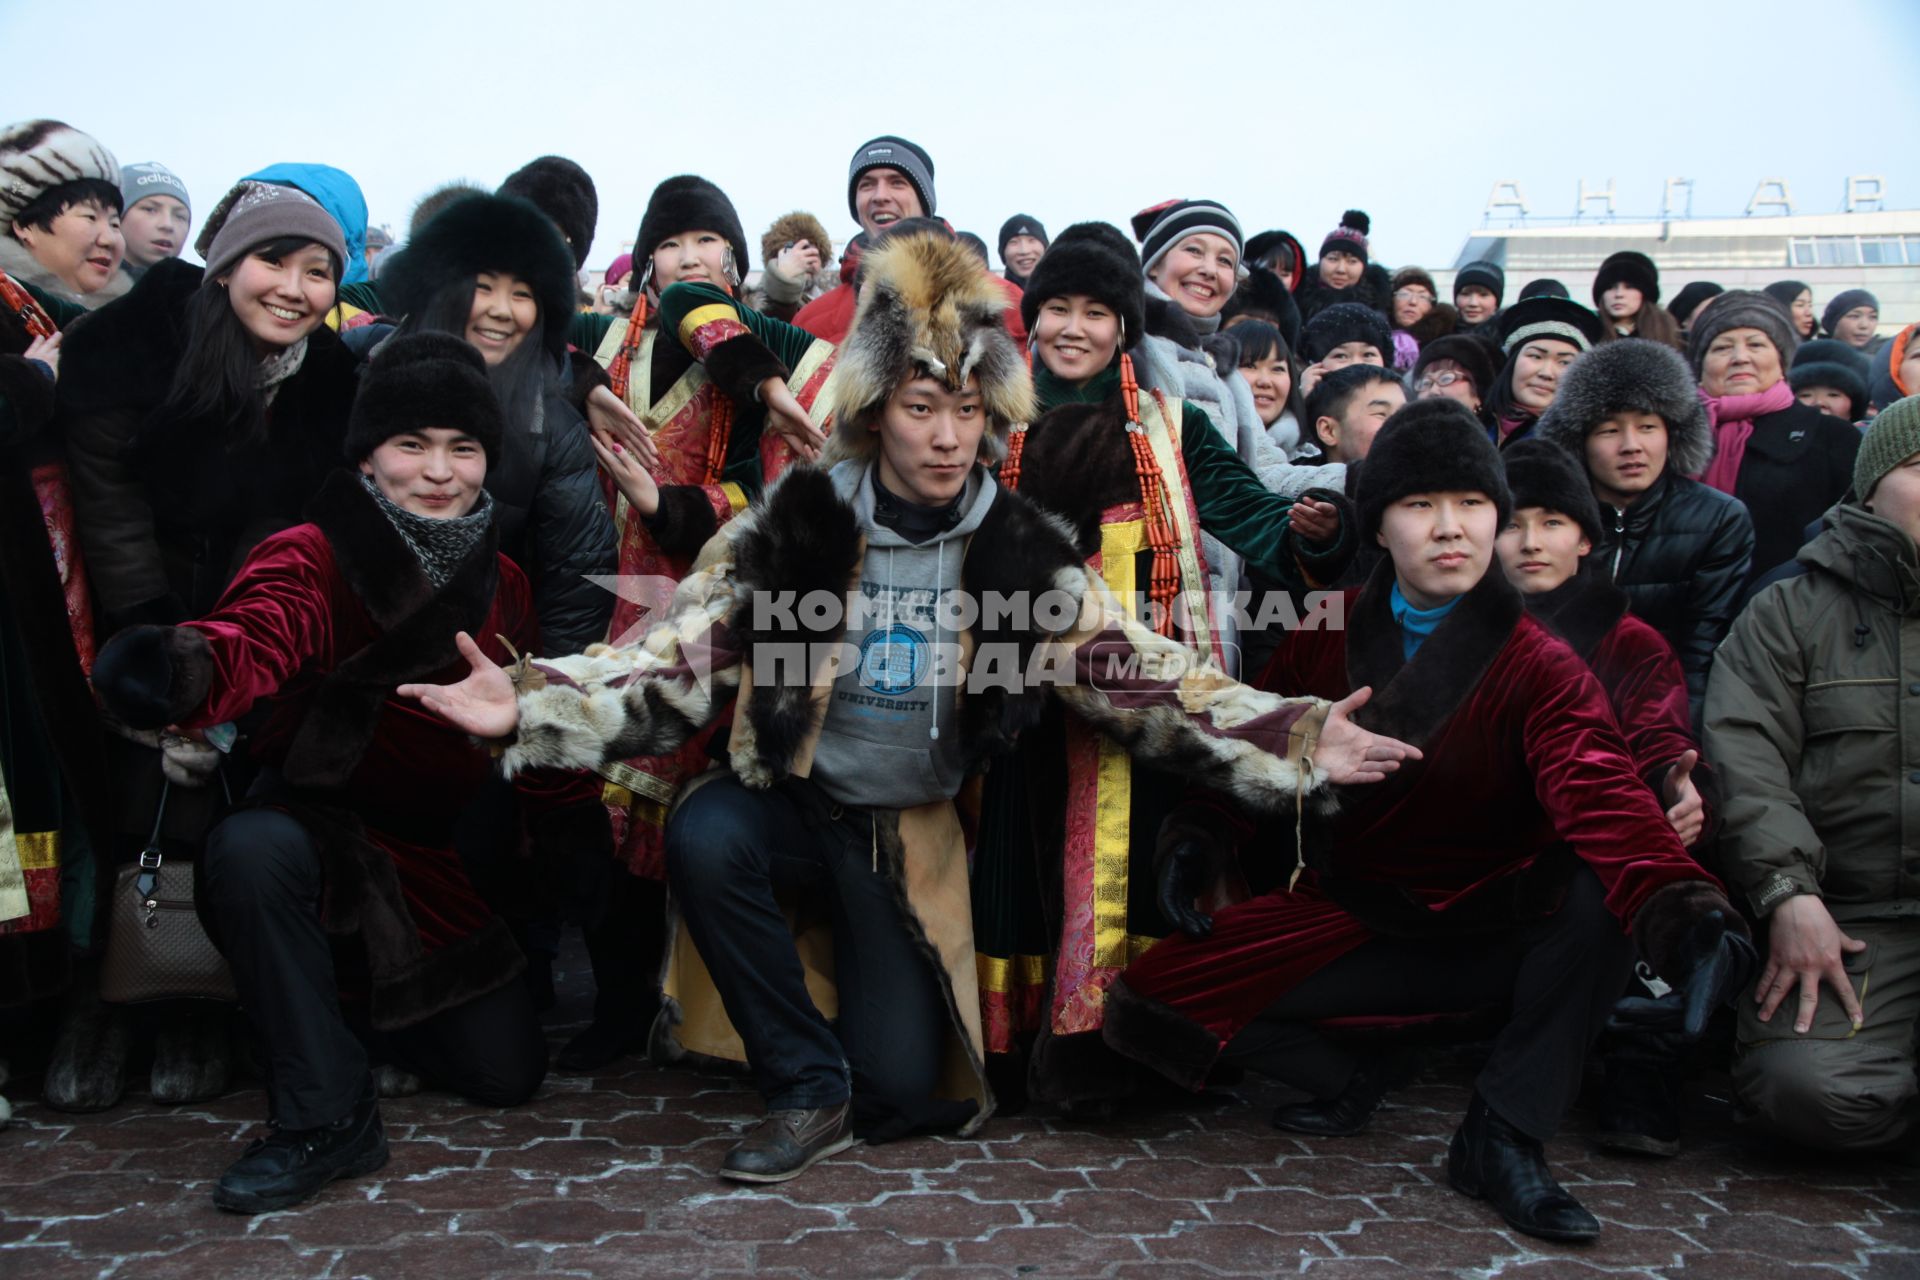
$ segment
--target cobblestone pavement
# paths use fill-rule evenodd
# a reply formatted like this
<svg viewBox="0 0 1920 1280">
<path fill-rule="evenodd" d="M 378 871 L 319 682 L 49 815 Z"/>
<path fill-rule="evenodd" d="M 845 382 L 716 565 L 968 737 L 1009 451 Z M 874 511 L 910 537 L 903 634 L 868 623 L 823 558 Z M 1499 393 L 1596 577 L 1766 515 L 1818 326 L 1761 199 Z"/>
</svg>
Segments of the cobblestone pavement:
<svg viewBox="0 0 1920 1280">
<path fill-rule="evenodd" d="M 1097 1123 L 1035 1113 L 996 1119 L 973 1141 L 926 1139 L 853 1149 L 776 1190 L 742 1190 L 711 1176 L 723 1152 L 760 1109 L 741 1078 L 628 1065 L 595 1079 L 551 1077 L 530 1106 L 501 1113 L 432 1094 L 385 1104 L 393 1160 L 373 1178 L 335 1185 L 301 1210 L 246 1219 L 212 1209 L 207 1191 L 265 1109 L 259 1088 L 174 1111 L 135 1095 L 108 1114 L 63 1117 L 14 1092 L 19 1115 L 0 1139 L 0 1275 L 15 1280 L 252 1277 L 762 1276 L 772 1278 L 1196 1277 L 1301 1274 L 1319 1280 L 1395 1276 L 1920 1277 L 1920 1166 L 1863 1161 L 1817 1161 L 1770 1153 L 1743 1140 L 1713 1084 L 1702 1090 L 1686 1154 L 1669 1162 L 1602 1156 L 1577 1136 L 1584 1114 L 1549 1151 L 1556 1170 L 1606 1226 L 1599 1244 L 1574 1250 L 1532 1242 L 1444 1185 L 1444 1150 L 1467 1097 L 1468 1066 L 1452 1058 L 1394 1097 L 1365 1136 L 1322 1142 L 1282 1137 L 1265 1123 L 1276 1093 L 1250 1087 Z M 564 978 L 555 1042 L 586 1008 L 585 972 Z"/>
</svg>

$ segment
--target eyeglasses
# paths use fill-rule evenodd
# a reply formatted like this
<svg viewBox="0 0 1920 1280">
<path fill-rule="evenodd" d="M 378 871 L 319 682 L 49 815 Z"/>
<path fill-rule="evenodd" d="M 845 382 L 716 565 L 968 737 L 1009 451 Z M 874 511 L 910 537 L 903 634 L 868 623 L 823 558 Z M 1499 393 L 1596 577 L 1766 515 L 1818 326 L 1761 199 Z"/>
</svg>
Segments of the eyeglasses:
<svg viewBox="0 0 1920 1280">
<path fill-rule="evenodd" d="M 1404 288 L 1394 291 L 1392 296 L 1396 300 L 1418 300 L 1430 303 L 1434 301 L 1434 295 L 1426 290 L 1413 288 Z"/>
<path fill-rule="evenodd" d="M 1442 388 L 1450 386 L 1457 382 L 1473 383 L 1471 377 L 1465 373 L 1454 371 L 1446 371 L 1441 373 L 1426 375 L 1416 382 L 1416 391 L 1423 393 L 1437 387 Z"/>
</svg>

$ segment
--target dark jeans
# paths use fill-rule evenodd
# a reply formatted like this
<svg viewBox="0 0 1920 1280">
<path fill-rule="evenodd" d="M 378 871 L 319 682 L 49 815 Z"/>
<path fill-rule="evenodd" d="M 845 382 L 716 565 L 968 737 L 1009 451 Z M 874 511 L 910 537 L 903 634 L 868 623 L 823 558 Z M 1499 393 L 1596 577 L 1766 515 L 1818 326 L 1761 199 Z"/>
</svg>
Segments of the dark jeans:
<svg viewBox="0 0 1920 1280">
<path fill-rule="evenodd" d="M 934 1093 L 949 1021 L 938 974 L 909 933 L 887 875 L 875 869 L 873 820 L 866 811 L 835 806 L 810 782 L 792 779 L 766 791 L 750 790 L 729 773 L 699 788 L 676 809 L 666 831 L 667 868 L 672 891 L 731 1020 L 743 1039 L 751 1069 L 770 1110 L 820 1108 L 845 1102 L 852 1092 L 897 1110 L 914 1110 Z M 833 929 L 838 1022 L 830 1026 L 806 991 L 803 967 L 775 894 L 810 894 L 824 903 Z"/>
<path fill-rule="evenodd" d="M 1376 938 L 1325 966 L 1268 1008 L 1233 1038 L 1224 1051 L 1227 1060 L 1326 1098 L 1339 1094 L 1350 1076 L 1356 1061 L 1309 1024 L 1322 1019 L 1357 1016 L 1401 1016 L 1502 1007 L 1510 1012 L 1475 1086 L 1493 1111 L 1536 1139 L 1551 1138 L 1579 1089 L 1587 1051 L 1604 1025 L 1633 964 L 1633 944 L 1605 903 L 1600 880 L 1583 865 L 1555 914 L 1510 932 L 1483 937 L 1419 940 Z"/>
<path fill-rule="evenodd" d="M 232 814 L 212 830 L 200 863 L 198 890 L 214 941 L 229 961 L 244 1010 L 265 1042 L 269 1065 L 272 1120 L 284 1129 L 314 1128 L 345 1116 L 360 1098 L 368 1076 L 368 1047 L 342 1017 L 331 947 L 321 919 L 323 873 L 318 850 L 306 828 L 284 811 L 250 808 Z M 531 1097 L 546 1074 L 546 1045 L 524 984 L 516 981 L 406 1028 L 373 1036 L 375 1052 L 435 1085 L 489 1106 L 516 1106 Z"/>
</svg>

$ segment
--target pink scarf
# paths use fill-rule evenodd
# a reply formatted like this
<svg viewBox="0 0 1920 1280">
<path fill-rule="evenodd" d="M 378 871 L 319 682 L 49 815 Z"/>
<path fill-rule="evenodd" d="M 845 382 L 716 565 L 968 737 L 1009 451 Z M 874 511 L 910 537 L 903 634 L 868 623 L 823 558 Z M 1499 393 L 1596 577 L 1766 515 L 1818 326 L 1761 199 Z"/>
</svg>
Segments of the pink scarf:
<svg viewBox="0 0 1920 1280">
<path fill-rule="evenodd" d="M 1756 417 L 1781 411 L 1795 403 L 1795 395 L 1790 384 L 1783 378 L 1759 393 L 1715 397 L 1702 390 L 1698 393 L 1706 411 L 1715 449 L 1711 462 L 1696 478 L 1711 487 L 1733 495 L 1747 444 L 1752 434 Z"/>
</svg>

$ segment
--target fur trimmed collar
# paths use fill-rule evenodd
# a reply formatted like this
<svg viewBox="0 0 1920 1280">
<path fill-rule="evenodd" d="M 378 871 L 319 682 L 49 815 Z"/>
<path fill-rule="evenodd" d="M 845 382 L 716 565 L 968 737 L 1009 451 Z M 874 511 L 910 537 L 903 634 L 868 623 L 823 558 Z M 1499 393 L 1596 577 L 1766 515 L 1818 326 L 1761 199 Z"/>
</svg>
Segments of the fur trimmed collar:
<svg viewBox="0 0 1920 1280">
<path fill-rule="evenodd" d="M 842 618 L 823 628 L 794 631 L 755 627 L 751 602 L 760 591 L 801 600 L 818 590 L 844 600 L 854 582 L 865 554 L 865 541 L 851 506 L 838 495 L 827 471 L 810 466 L 792 468 L 768 491 L 765 501 L 733 544 L 740 605 L 729 624 L 749 649 L 759 642 L 818 645 L 836 644 L 845 630 Z M 1038 598 L 1053 587 L 1058 573 L 1082 568 L 1083 559 L 1066 524 L 1017 494 L 1001 490 L 965 550 L 960 587 L 977 599 L 992 596 Z M 763 768 L 771 777 L 783 777 L 817 728 L 821 713 L 808 686 L 792 682 L 753 686 L 744 707 Z M 1008 750 L 1018 732 L 1037 720 L 1046 696 L 1043 690 L 987 688 L 962 698 L 962 723 L 969 752 L 978 758 Z M 976 644 L 1012 643 L 1023 671 L 1042 637 L 1037 631 L 1014 632 L 1004 616 L 988 618 L 985 610 L 969 633 Z"/>
<path fill-rule="evenodd" d="M 328 539 L 341 574 L 383 634 L 337 665 L 318 690 L 286 756 L 282 772 L 295 787 L 331 789 L 345 785 L 375 734 L 382 711 L 395 686 L 432 675 L 456 663 L 455 632 L 474 632 L 486 621 L 498 583 L 498 533 L 491 529 L 464 558 L 444 588 L 435 591 L 413 553 L 353 473 L 342 470 L 330 475 L 307 515 Z"/>
<path fill-rule="evenodd" d="M 1628 609 L 1629 599 L 1626 593 L 1588 562 L 1576 576 L 1555 590 L 1541 595 L 1524 597 L 1528 611 L 1547 625 L 1568 644 L 1583 661 L 1588 661 L 1599 644 L 1614 628 Z"/>
<path fill-rule="evenodd" d="M 1521 597 L 1495 565 L 1464 596 L 1410 660 L 1405 659 L 1402 632 L 1390 613 L 1390 596 L 1395 574 L 1391 558 L 1383 558 L 1356 600 L 1348 624 L 1346 666 L 1350 689 L 1372 686 L 1373 698 L 1353 718 L 1365 728 L 1424 748 L 1480 682 L 1524 613 Z"/>
</svg>

